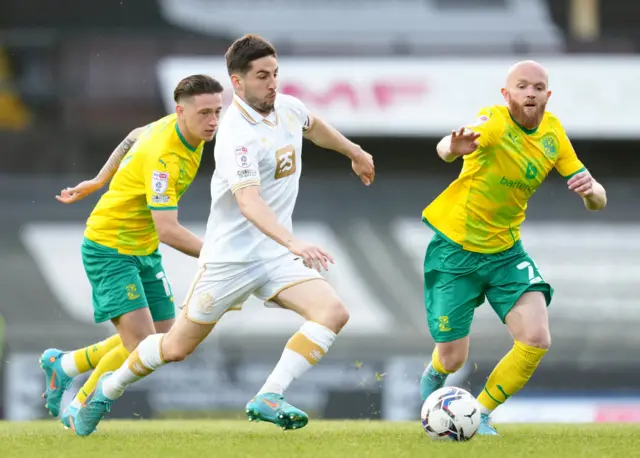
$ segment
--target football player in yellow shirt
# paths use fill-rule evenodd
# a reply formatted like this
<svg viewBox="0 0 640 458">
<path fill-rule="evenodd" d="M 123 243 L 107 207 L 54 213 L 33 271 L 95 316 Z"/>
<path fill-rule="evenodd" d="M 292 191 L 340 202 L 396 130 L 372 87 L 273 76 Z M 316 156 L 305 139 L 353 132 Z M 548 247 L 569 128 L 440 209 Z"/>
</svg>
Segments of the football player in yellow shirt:
<svg viewBox="0 0 640 458">
<path fill-rule="evenodd" d="M 547 72 L 539 64 L 526 60 L 515 65 L 509 72 L 503 94 L 507 106 L 493 106 L 482 109 L 474 123 L 442 139 L 437 147 L 438 155 L 447 162 L 463 157 L 462 170 L 458 178 L 423 211 L 423 221 L 436 232 L 427 249 L 424 265 L 425 304 L 430 332 L 436 343 L 431 362 L 422 376 L 420 387 L 423 400 L 444 385 L 447 376 L 461 368 L 468 356 L 470 327 L 475 309 L 487 300 L 514 337 L 514 346 L 491 373 L 484 389 L 478 397 L 483 419 L 478 434 L 498 435 L 489 418 L 490 413 L 525 385 L 550 346 L 550 337 L 547 309 L 554 291 L 544 279 L 520 240 L 520 231 L 529 199 L 554 167 L 567 181 L 568 189 L 578 194 L 589 210 L 602 210 L 606 204 L 606 191 L 592 176 L 578 158 L 559 120 L 545 109 L 550 95 Z"/>
<path fill-rule="evenodd" d="M 47 349 L 41 357 L 41 365 L 46 375 L 46 406 L 52 416 L 58 416 L 62 394 L 71 386 L 74 375 L 96 369 L 62 416 L 62 424 L 71 428 L 78 409 L 94 389 L 102 373 L 118 368 L 144 338 L 157 332 L 168 332 L 175 319 L 174 300 L 158 248 L 160 241 L 192 257 L 199 257 L 202 241 L 178 222 L 178 202 L 195 177 L 200 163 L 204 142 L 213 139 L 222 109 L 222 86 L 218 81 L 206 75 L 192 75 L 182 80 L 175 88 L 176 113 L 133 131 L 114 152 L 97 177 L 65 190 L 56 198 L 63 203 L 72 203 L 98 190 L 112 178 L 108 191 L 101 197 L 88 219 L 81 250 L 85 271 L 93 290 L 94 320 L 99 323 L 111 320 L 118 334 L 102 342 L 69 353 L 54 349 Z"/>
</svg>

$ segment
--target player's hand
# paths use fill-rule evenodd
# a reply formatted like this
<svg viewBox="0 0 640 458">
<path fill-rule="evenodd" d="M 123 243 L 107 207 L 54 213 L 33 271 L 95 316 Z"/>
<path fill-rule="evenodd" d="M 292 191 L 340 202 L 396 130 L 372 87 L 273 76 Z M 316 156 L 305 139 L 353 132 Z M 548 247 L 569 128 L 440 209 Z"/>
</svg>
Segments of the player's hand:
<svg viewBox="0 0 640 458">
<path fill-rule="evenodd" d="M 104 184 L 96 179 L 90 179 L 82 182 L 75 186 L 75 187 L 63 189 L 56 197 L 57 200 L 65 204 L 69 204 L 74 203 L 82 199 L 100 189 Z"/>
<path fill-rule="evenodd" d="M 463 156 L 475 152 L 479 145 L 477 140 L 481 135 L 469 129 L 468 130 L 463 127 L 459 131 L 453 130 L 451 133 L 451 138 L 450 149 L 451 153 L 457 156 Z"/>
<path fill-rule="evenodd" d="M 593 192 L 593 186 L 594 180 L 589 171 L 585 171 L 572 176 L 567 182 L 569 190 L 574 191 L 582 197 L 589 197 Z"/>
<path fill-rule="evenodd" d="M 375 177 L 375 171 L 373 159 L 371 155 L 360 148 L 358 148 L 358 152 L 354 155 L 354 159 L 352 161 L 352 168 L 353 170 L 366 186 L 370 186 L 373 182 Z"/>
<path fill-rule="evenodd" d="M 320 248 L 315 246 L 301 241 L 295 240 L 288 245 L 289 251 L 294 254 L 303 258 L 304 265 L 309 268 L 314 269 L 320 272 L 323 267 L 325 271 L 328 270 L 329 263 L 333 264 L 334 260 L 330 255 Z"/>
</svg>

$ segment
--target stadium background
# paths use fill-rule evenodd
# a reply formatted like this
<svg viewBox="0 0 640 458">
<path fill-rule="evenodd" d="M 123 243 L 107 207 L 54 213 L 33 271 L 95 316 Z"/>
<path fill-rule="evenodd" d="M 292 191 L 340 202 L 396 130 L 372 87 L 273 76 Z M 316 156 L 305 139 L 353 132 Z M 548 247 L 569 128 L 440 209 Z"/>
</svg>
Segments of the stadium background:
<svg viewBox="0 0 640 458">
<path fill-rule="evenodd" d="M 420 221 L 420 212 L 457 174 L 460 167 L 437 160 L 434 145 L 447 131 L 473 119 L 480 106 L 501 102 L 499 92 L 507 68 L 517 60 L 533 57 L 549 67 L 553 96 L 548 108 L 560 116 L 581 158 L 608 190 L 609 206 L 603 213 L 589 214 L 556 174 L 533 197 L 523 231 L 524 242 L 557 292 L 551 310 L 553 347 L 526 389 L 497 412 L 496 421 L 640 421 L 638 304 L 636 283 L 640 280 L 637 199 L 639 182 L 640 95 L 640 35 L 636 22 L 640 4 L 614 0 L 364 0 L 311 2 L 239 0 L 68 0 L 62 4 L 32 0 L 0 0 L 0 209 L 0 312 L 5 322 L 0 415 L 13 421 L 45 417 L 42 399 L 43 378 L 35 360 L 49 345 L 72 350 L 109 335 L 112 328 L 92 324 L 89 287 L 78 256 L 84 221 L 97 197 L 66 207 L 52 198 L 62 188 L 94 174 L 128 131 L 173 110 L 168 100 L 177 78 L 200 71 L 217 77 L 230 88 L 221 57 L 232 39 L 252 31 L 272 40 L 281 55 L 281 89 L 295 94 L 374 155 L 378 180 L 370 190 L 360 186 L 343 157 L 305 145 L 303 181 L 294 221 L 299 234 L 331 250 L 338 262 L 327 276 L 352 309 L 352 320 L 324 362 L 293 385 L 289 395 L 292 402 L 326 418 L 414 419 L 419 414 L 418 378 L 432 351 L 422 304 L 421 262 L 430 232 Z M 240 415 L 245 402 L 259 387 L 275 363 L 284 344 L 301 321 L 285 312 L 266 310 L 253 301 L 240 313 L 229 314 L 206 344 L 186 362 L 166 368 L 126 394 L 130 402 L 120 402 L 111 416 Z M 469 362 L 452 382 L 476 392 L 511 343 L 507 332 L 486 304 L 477 313 Z M 187 225 L 202 235 L 209 207 L 208 179 L 215 165 L 208 144 L 199 177 L 181 203 L 180 216 Z M 177 300 L 184 296 L 196 262 L 162 247 Z"/>
</svg>

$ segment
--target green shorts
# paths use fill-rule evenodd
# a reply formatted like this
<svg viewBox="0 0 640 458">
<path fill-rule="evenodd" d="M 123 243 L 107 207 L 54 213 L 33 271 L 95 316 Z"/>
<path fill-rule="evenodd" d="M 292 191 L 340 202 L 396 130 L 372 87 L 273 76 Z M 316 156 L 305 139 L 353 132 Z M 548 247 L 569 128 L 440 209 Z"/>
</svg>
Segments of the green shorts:
<svg viewBox="0 0 640 458">
<path fill-rule="evenodd" d="M 114 319 L 140 308 L 149 308 L 154 321 L 161 321 L 176 318 L 173 294 L 162 264 L 162 257 L 158 250 L 148 256 L 137 256 L 120 254 L 117 250 L 96 243 L 85 238 L 81 248 L 82 258 L 86 274 L 92 287 L 92 294 L 95 322 L 99 323 Z"/>
<path fill-rule="evenodd" d="M 428 246 L 424 263 L 424 293 L 427 316 L 430 333 L 436 342 L 448 342 L 465 337 L 469 334 L 475 308 L 483 304 L 486 298 L 503 323 L 506 316 L 523 293 L 530 291 L 539 291 L 544 294 L 547 306 L 551 303 L 553 288 L 544 281 L 533 260 L 524 249 L 520 240 L 507 250 L 494 254 L 484 254 L 467 251 L 437 232 Z"/>
</svg>

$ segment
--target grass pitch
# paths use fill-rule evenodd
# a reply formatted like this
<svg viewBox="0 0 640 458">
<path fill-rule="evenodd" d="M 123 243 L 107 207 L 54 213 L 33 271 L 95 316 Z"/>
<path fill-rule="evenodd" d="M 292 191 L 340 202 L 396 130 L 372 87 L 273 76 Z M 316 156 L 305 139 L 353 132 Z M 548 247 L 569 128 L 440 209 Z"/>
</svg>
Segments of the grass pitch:
<svg viewBox="0 0 640 458">
<path fill-rule="evenodd" d="M 589 424 L 585 425 L 497 425 L 502 437 L 476 437 L 467 443 L 437 442 L 430 440 L 423 431 L 419 422 L 399 423 L 368 421 L 312 421 L 302 430 L 285 432 L 270 424 L 239 421 L 195 420 L 141 420 L 137 421 L 104 421 L 96 433 L 86 438 L 78 438 L 70 431 L 65 431 L 57 421 L 45 421 L 22 423 L 0 422 L 0 458 L 92 458 L 97 457 L 176 458 L 207 457 L 234 458 L 298 457 L 311 458 L 383 457 L 387 458 L 418 457 L 448 458 L 452 457 L 495 458 L 546 457 L 561 458 L 565 457 L 576 458 L 640 457 L 640 425 Z"/>
</svg>

